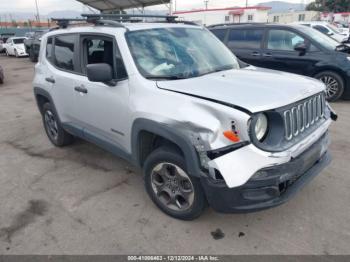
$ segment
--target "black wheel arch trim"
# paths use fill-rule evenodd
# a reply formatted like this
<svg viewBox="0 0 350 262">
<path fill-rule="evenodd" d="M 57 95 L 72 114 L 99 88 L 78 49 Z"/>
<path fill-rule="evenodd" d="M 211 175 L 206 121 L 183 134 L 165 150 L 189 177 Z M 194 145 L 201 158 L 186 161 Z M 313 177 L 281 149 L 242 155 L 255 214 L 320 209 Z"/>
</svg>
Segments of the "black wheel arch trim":
<svg viewBox="0 0 350 262">
<path fill-rule="evenodd" d="M 199 177 L 203 172 L 200 167 L 199 158 L 197 152 L 189 139 L 183 134 L 179 132 L 175 129 L 167 125 L 152 120 L 141 118 L 139 118 L 134 121 L 132 128 L 131 141 L 132 147 L 132 154 L 135 164 L 136 162 L 140 168 L 142 166 L 141 161 L 139 149 L 140 135 L 142 131 L 150 132 L 151 133 L 162 137 L 170 141 L 178 146 L 182 151 L 184 155 L 188 174 L 192 176 Z"/>
<path fill-rule="evenodd" d="M 37 104 L 38 108 L 41 114 L 42 112 L 42 110 L 40 106 L 40 101 L 38 99 L 38 95 L 45 97 L 50 103 L 54 111 L 54 112 L 58 119 L 61 124 L 61 122 L 58 114 L 53 100 L 49 92 L 42 88 L 38 87 L 34 87 L 34 94 Z"/>
</svg>

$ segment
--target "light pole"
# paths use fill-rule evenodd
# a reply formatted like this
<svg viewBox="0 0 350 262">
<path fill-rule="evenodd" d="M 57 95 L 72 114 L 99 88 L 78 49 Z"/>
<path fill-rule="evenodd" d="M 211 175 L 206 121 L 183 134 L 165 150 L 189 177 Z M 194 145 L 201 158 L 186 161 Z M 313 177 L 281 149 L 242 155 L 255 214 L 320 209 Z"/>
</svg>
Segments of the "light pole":
<svg viewBox="0 0 350 262">
<path fill-rule="evenodd" d="M 40 18 L 39 13 L 38 3 L 37 0 L 35 0 L 36 7 L 36 11 L 37 15 L 36 13 L 37 19 L 37 21 L 40 22 Z"/>
<path fill-rule="evenodd" d="M 206 11 L 208 8 L 208 6 L 209 0 L 204 0 L 205 8 Z"/>
<path fill-rule="evenodd" d="M 248 7 L 248 0 L 246 0 L 246 7 Z"/>
</svg>

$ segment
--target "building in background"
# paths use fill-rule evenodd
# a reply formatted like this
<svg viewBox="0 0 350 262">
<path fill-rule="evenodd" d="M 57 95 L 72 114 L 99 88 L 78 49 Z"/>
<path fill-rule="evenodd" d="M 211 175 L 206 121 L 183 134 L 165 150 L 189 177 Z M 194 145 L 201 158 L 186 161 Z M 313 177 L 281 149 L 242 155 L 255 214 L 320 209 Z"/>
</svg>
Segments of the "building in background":
<svg viewBox="0 0 350 262">
<path fill-rule="evenodd" d="M 339 13 L 322 13 L 321 15 L 321 19 L 322 21 L 333 22 L 344 23 L 349 24 L 350 22 L 350 12 L 343 12 Z"/>
<path fill-rule="evenodd" d="M 291 10 L 287 12 L 271 13 L 268 14 L 268 22 L 271 23 L 283 23 L 283 24 L 296 22 L 309 21 L 316 21 L 320 20 L 321 16 L 320 12 L 314 11 L 297 11 Z"/>
<path fill-rule="evenodd" d="M 195 10 L 187 11 L 178 11 L 173 14 L 176 15 L 182 20 L 189 21 L 208 26 L 215 24 L 228 23 L 236 23 L 259 22 L 268 22 L 268 11 L 272 8 L 263 6 L 254 6 L 252 7 L 248 7 L 242 8 L 238 7 L 228 8 L 206 9 Z"/>
</svg>

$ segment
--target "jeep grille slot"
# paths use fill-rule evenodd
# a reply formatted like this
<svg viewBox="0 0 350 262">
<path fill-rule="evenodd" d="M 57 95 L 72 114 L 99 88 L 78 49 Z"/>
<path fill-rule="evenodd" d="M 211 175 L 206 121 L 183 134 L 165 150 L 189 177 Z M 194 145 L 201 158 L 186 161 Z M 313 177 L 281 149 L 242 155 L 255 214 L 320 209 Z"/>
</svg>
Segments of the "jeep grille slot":
<svg viewBox="0 0 350 262">
<path fill-rule="evenodd" d="M 301 103 L 294 105 L 289 109 L 283 112 L 284 123 L 285 135 L 285 139 L 289 141 L 296 137 L 321 120 L 325 113 L 325 105 L 326 103 L 324 94 L 323 93 L 311 97 L 305 101 Z"/>
</svg>

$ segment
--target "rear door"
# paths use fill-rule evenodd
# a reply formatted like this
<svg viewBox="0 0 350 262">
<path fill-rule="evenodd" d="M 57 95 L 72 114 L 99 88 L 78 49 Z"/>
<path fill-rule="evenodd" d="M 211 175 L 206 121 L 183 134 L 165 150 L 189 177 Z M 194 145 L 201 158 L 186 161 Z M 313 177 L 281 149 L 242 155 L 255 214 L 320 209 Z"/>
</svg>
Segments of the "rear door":
<svg viewBox="0 0 350 262">
<path fill-rule="evenodd" d="M 261 66 L 261 55 L 262 49 L 261 51 L 263 40 L 264 32 L 264 28 L 247 28 L 249 29 L 241 28 L 234 28 L 230 29 L 226 44 L 228 47 L 238 58 L 247 63 L 256 66 Z"/>
<path fill-rule="evenodd" d="M 47 67 L 45 78 L 47 85 L 51 85 L 51 89 L 50 92 L 52 96 L 61 121 L 76 127 L 76 128 L 80 129 L 81 123 L 78 117 L 79 108 L 77 106 L 75 99 L 75 93 L 74 88 L 77 82 L 77 77 L 79 76 L 80 66 L 77 59 L 78 51 L 77 44 L 78 38 L 78 34 L 63 34 L 48 38 L 47 46 L 47 56 L 46 60 L 50 63 Z"/>
<path fill-rule="evenodd" d="M 282 28 L 270 28 L 267 32 L 266 40 L 264 44 L 264 48 L 262 54 L 262 67 L 293 73 L 300 74 L 308 75 L 313 69 L 314 64 L 319 60 L 317 57 L 317 49 L 311 45 L 307 38 L 296 31 L 290 29 Z M 295 46 L 300 44 L 304 44 L 307 48 L 306 53 L 303 54 L 295 50 Z"/>
</svg>

